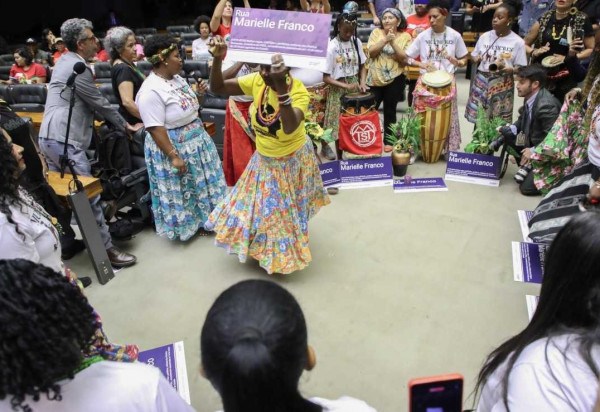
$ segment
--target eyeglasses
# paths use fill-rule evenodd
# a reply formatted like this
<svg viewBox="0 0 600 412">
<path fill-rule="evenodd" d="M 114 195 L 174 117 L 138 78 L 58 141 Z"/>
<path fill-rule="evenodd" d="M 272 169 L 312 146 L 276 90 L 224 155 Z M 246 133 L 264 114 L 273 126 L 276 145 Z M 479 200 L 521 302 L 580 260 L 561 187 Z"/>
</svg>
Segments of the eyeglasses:
<svg viewBox="0 0 600 412">
<path fill-rule="evenodd" d="M 98 38 L 94 35 L 91 36 L 83 39 L 81 41 L 93 40 L 96 41 L 97 39 Z"/>
</svg>

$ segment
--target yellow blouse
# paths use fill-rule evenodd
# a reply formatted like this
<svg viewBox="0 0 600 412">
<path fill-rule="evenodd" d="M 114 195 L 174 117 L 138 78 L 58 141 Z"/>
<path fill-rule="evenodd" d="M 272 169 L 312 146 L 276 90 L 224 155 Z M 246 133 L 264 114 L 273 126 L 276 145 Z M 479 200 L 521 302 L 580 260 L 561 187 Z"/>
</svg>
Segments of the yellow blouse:
<svg viewBox="0 0 600 412">
<path fill-rule="evenodd" d="M 398 61 L 394 58 L 395 52 L 391 44 L 386 44 L 376 57 L 369 57 L 367 64 L 368 71 L 367 76 L 367 84 L 370 86 L 384 86 L 391 83 L 397 77 L 401 75 L 404 71 L 404 67 L 400 65 Z M 408 32 L 397 33 L 394 43 L 405 51 L 412 39 Z M 385 35 L 385 30 L 377 28 L 372 31 L 367 44 L 368 47 L 382 40 Z"/>
</svg>

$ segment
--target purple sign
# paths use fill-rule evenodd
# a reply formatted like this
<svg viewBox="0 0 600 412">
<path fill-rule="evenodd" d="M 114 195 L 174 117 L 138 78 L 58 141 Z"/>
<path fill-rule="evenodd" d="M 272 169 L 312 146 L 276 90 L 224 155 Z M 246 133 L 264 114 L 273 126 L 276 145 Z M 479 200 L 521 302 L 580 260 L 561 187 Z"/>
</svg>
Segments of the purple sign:
<svg viewBox="0 0 600 412">
<path fill-rule="evenodd" d="M 502 160 L 498 157 L 493 156 L 450 151 L 447 163 L 445 179 L 448 180 L 499 187 L 498 172 Z"/>
<path fill-rule="evenodd" d="M 522 233 L 524 242 L 531 242 L 530 238 L 529 237 L 529 228 L 528 223 L 531 218 L 533 215 L 533 211 L 519 210 L 517 212 Z"/>
<path fill-rule="evenodd" d="M 184 346 L 182 341 L 171 344 L 139 352 L 138 360 L 149 365 L 157 367 L 162 373 L 170 384 L 174 387 L 183 399 L 189 404 L 190 400 L 189 388 L 185 358 Z"/>
<path fill-rule="evenodd" d="M 340 166 L 339 161 L 333 161 L 319 165 L 320 172 L 323 183 L 325 187 L 341 183 L 340 172 Z"/>
<path fill-rule="evenodd" d="M 391 157 L 387 156 L 385 157 L 363 159 L 343 160 L 339 161 L 340 165 L 341 188 L 352 188 L 382 186 L 392 185 L 392 181 L 393 175 Z"/>
<path fill-rule="evenodd" d="M 423 192 L 432 191 L 448 191 L 447 187 L 444 181 L 441 177 L 423 178 L 410 178 L 406 177 L 403 179 L 395 179 L 393 183 L 394 192 L 397 193 Z"/>
<path fill-rule="evenodd" d="M 544 244 L 540 244 L 523 242 L 512 242 L 513 260 L 513 268 L 515 281 L 541 284 L 543 277 L 543 269 L 545 256 L 548 246 Z"/>
<path fill-rule="evenodd" d="M 272 55 L 276 53 L 283 54 L 286 66 L 314 69 L 324 69 L 331 24 L 331 14 L 280 11 L 265 9 L 235 8 L 233 14 L 228 56 L 236 61 L 243 61 L 253 63 L 270 64 Z"/>
</svg>

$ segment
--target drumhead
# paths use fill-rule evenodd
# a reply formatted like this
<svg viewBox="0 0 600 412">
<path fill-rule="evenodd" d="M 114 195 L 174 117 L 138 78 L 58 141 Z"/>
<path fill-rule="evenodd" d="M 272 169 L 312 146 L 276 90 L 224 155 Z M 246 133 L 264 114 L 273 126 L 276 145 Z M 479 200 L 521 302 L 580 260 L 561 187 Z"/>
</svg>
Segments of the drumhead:
<svg viewBox="0 0 600 412">
<path fill-rule="evenodd" d="M 351 93 L 348 93 L 344 95 L 345 100 L 356 101 L 360 101 L 367 100 L 375 97 L 374 96 L 373 94 L 369 92 L 365 93 L 359 92 L 355 92 Z"/>
<path fill-rule="evenodd" d="M 437 70 L 432 72 L 428 72 L 422 75 L 422 80 L 424 84 L 433 87 L 444 87 L 452 83 L 452 75 L 444 71 L 440 70 Z"/>
<path fill-rule="evenodd" d="M 559 61 L 553 62 L 553 61 L 555 58 L 556 57 L 552 55 L 544 58 L 541 63 L 543 67 L 550 68 L 555 67 L 561 64 L 561 62 Z"/>
</svg>

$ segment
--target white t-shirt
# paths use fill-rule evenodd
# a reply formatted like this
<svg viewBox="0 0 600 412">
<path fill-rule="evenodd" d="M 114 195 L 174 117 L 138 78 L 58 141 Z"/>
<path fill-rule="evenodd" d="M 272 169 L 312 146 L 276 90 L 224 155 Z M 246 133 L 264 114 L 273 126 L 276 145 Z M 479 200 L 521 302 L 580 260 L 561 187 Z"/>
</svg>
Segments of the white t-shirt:
<svg viewBox="0 0 600 412">
<path fill-rule="evenodd" d="M 398 3 L 397 8 L 401 11 L 405 18 L 409 16 L 410 15 L 415 13 L 414 2 L 414 0 L 399 0 Z"/>
<path fill-rule="evenodd" d="M 344 396 L 336 400 L 329 400 L 317 397 L 310 398 L 309 400 L 314 403 L 322 407 L 324 412 L 376 412 L 376 410 L 370 406 L 365 402 L 351 397 Z"/>
<path fill-rule="evenodd" d="M 471 54 L 474 57 L 482 56 L 482 60 L 479 64 L 478 69 L 483 72 L 489 72 L 489 65 L 499 59 L 503 60 L 505 65 L 509 67 L 522 66 L 527 66 L 527 60 L 524 40 L 515 33 L 511 31 L 509 35 L 502 37 L 498 37 L 493 29 L 483 34 L 477 41 L 475 48 Z"/>
<path fill-rule="evenodd" d="M 600 106 L 597 106 L 593 114 L 591 121 L 590 133 L 588 145 L 588 158 L 593 165 L 600 167 Z M 600 77 L 596 78 L 596 83 L 600 78 Z"/>
<path fill-rule="evenodd" d="M 293 78 L 297 78 L 303 83 L 305 87 L 311 87 L 323 83 L 323 73 L 319 70 L 300 68 L 290 68 L 290 74 Z"/>
<path fill-rule="evenodd" d="M 92 365 L 75 375 L 74 379 L 60 382 L 62 401 L 48 400 L 43 394 L 38 402 L 33 401 L 31 397 L 26 397 L 26 403 L 36 412 L 173 412 L 190 412 L 195 410 L 185 402 L 163 376 L 158 368 L 141 363 L 130 363 L 107 361 L 102 361 Z M 0 402 L 0 412 L 11 412 L 10 395 Z"/>
<path fill-rule="evenodd" d="M 408 56 L 415 59 L 420 56 L 421 62 L 433 62 L 436 68 L 452 74 L 456 71 L 456 66 L 450 63 L 445 56 L 452 56 L 456 58 L 462 58 L 469 54 L 461 34 L 448 26 L 443 33 L 435 33 L 430 27 L 418 35 L 409 46 L 406 52 Z M 426 69 L 421 69 L 421 73 L 425 73 Z"/>
<path fill-rule="evenodd" d="M 213 56 L 210 54 L 208 42 L 210 41 L 211 37 L 210 35 L 207 39 L 197 38 L 192 43 L 192 60 L 212 60 Z"/>
<path fill-rule="evenodd" d="M 256 71 L 258 69 L 254 69 L 248 66 L 248 64 L 244 64 L 237 73 L 235 77 L 238 78 Z M 254 97 L 246 95 L 237 95 L 235 96 L 230 96 L 230 98 L 236 101 L 243 102 L 252 102 Z M 222 70 L 223 72 L 231 67 L 237 63 L 237 62 L 227 57 L 222 61 Z"/>
<path fill-rule="evenodd" d="M 326 62 L 326 66 L 325 73 L 329 74 L 332 78 L 336 80 L 358 75 L 359 71 L 359 63 L 358 59 L 360 55 L 360 61 L 365 65 L 366 59 L 360 39 L 357 39 L 358 53 L 354 44 L 354 37 L 350 41 L 340 42 L 337 36 L 329 41 Z"/>
<path fill-rule="evenodd" d="M 143 83 L 136 97 L 136 102 L 143 122 L 146 128 L 157 126 L 163 126 L 167 129 L 172 129 L 187 125 L 198 117 L 199 103 L 195 93 L 186 81 L 178 75 L 175 75 L 172 80 L 166 80 L 158 76 L 153 71 Z"/>
<path fill-rule="evenodd" d="M 508 385 L 508 405 L 511 412 L 555 411 L 566 412 L 592 411 L 598 395 L 598 380 L 579 354 L 579 345 L 574 334 L 564 334 L 550 339 L 546 338 L 537 340 L 526 347 L 515 363 L 510 373 Z M 503 401 L 501 380 L 506 367 L 503 363 L 487 380 L 482 391 L 477 410 L 479 412 L 507 412 Z M 596 367 L 600 367 L 600 347 L 596 346 L 591 350 Z"/>
<path fill-rule="evenodd" d="M 0 259 L 15 259 L 19 258 L 42 264 L 62 274 L 61 250 L 58 232 L 50 220 L 49 216 L 40 205 L 35 202 L 24 190 L 20 190 L 20 195 L 24 203 L 10 206 L 11 218 L 18 226 L 19 233 L 15 224 L 9 222 L 8 217 L 0 211 Z"/>
</svg>

